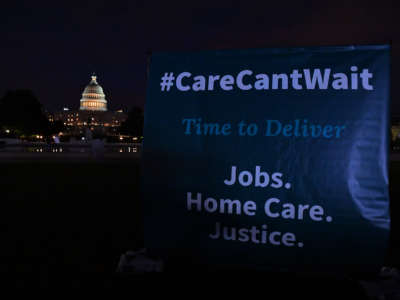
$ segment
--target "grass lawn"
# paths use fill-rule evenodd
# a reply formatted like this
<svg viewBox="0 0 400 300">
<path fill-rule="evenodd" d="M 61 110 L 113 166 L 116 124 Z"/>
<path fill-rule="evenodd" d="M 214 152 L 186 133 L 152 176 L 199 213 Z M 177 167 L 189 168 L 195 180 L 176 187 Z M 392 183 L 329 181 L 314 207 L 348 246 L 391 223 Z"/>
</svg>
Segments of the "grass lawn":
<svg viewBox="0 0 400 300">
<path fill-rule="evenodd" d="M 17 285 L 24 285 L 27 280 L 36 285 L 45 286 L 62 281 L 67 277 L 70 284 L 79 286 L 84 281 L 102 282 L 102 286 L 111 283 L 120 255 L 128 250 L 135 249 L 143 246 L 143 232 L 140 193 L 140 160 L 127 160 L 127 161 L 78 163 L 48 163 L 44 162 L 6 163 L 0 164 L 2 174 L 0 183 L 1 207 L 0 213 L 4 239 L 2 244 L 0 272 L 8 274 Z M 392 162 L 390 168 L 390 183 L 392 222 L 393 227 L 390 251 L 387 258 L 389 264 L 400 266 L 400 206 L 397 200 L 400 198 L 400 162 Z"/>
<path fill-rule="evenodd" d="M 24 283 L 27 278 L 45 286 L 67 277 L 78 284 L 82 279 L 98 277 L 110 278 L 116 268 L 120 255 L 128 250 L 143 246 L 142 216 L 139 196 L 140 172 L 139 160 L 108 163 L 27 163 L 1 164 L 1 202 L 2 208 L 0 212 L 5 234 L 5 243 L 2 243 L 0 271 L 16 276 L 15 280 Z"/>
</svg>

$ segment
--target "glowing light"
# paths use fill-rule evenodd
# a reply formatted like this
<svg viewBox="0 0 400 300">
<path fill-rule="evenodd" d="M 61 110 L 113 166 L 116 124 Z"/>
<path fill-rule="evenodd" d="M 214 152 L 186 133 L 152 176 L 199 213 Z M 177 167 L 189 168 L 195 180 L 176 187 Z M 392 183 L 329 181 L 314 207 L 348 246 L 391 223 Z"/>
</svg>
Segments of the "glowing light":
<svg viewBox="0 0 400 300">
<path fill-rule="evenodd" d="M 133 137 L 134 142 L 135 141 L 139 139 L 137 137 Z"/>
<path fill-rule="evenodd" d="M 8 129 L 5 130 L 6 133 L 10 133 L 10 130 Z"/>
<path fill-rule="evenodd" d="M 121 136 L 118 138 L 121 140 L 123 140 L 123 137 Z"/>
</svg>

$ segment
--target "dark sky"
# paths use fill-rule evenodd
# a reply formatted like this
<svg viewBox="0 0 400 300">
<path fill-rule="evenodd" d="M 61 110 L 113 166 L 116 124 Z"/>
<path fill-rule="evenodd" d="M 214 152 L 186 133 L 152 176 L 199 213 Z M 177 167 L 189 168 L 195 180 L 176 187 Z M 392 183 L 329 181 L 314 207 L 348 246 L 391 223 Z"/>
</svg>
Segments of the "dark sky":
<svg viewBox="0 0 400 300">
<path fill-rule="evenodd" d="M 145 85 L 146 51 L 219 49 L 300 46 L 392 43 L 392 106 L 394 113 L 400 114 L 400 54 L 400 16 L 393 1 L 282 1 L 192 1 L 177 2 L 169 1 L 88 1 L 8 1 L 0 9 L 0 97 L 7 89 L 25 88 L 32 89 L 44 106 L 51 111 L 61 109 L 64 105 L 77 110 L 82 91 L 89 81 L 91 72 L 95 71 L 106 95 L 110 109 L 127 108 L 137 105 L 143 106 L 145 102 Z"/>
</svg>

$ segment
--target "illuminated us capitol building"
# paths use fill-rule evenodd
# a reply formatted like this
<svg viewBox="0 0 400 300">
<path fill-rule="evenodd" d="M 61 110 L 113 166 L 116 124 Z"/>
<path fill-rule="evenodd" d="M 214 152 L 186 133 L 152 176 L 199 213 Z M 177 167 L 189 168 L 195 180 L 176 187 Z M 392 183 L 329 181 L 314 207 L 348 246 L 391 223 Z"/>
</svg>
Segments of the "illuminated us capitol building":
<svg viewBox="0 0 400 300">
<path fill-rule="evenodd" d="M 71 110 L 68 108 L 64 108 L 63 111 L 57 112 L 49 116 L 50 121 L 55 121 L 59 120 L 62 121 L 68 132 L 72 134 L 80 134 L 86 127 L 95 132 L 106 134 L 114 134 L 117 132 L 117 128 L 126 120 L 127 116 L 122 110 L 114 111 L 108 111 L 107 104 L 106 95 L 104 94 L 103 89 L 97 82 L 97 77 L 93 74 L 89 83 L 85 88 L 82 94 L 79 110 Z"/>
</svg>

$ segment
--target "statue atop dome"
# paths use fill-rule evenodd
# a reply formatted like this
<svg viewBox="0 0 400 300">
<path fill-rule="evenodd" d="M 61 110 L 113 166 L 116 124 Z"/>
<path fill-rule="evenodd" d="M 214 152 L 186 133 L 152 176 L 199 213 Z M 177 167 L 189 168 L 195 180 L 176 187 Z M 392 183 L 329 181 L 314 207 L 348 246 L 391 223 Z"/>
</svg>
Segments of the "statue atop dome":
<svg viewBox="0 0 400 300">
<path fill-rule="evenodd" d="M 91 76 L 92 83 L 93 82 L 97 84 L 97 80 L 96 82 L 97 78 L 97 77 L 95 73 L 93 72 Z"/>
<path fill-rule="evenodd" d="M 80 110 L 95 111 L 107 111 L 107 102 L 105 98 L 105 95 L 101 86 L 97 82 L 97 77 L 94 72 L 91 77 L 91 81 L 85 88 L 82 94 L 82 97 L 80 101 Z"/>
</svg>

